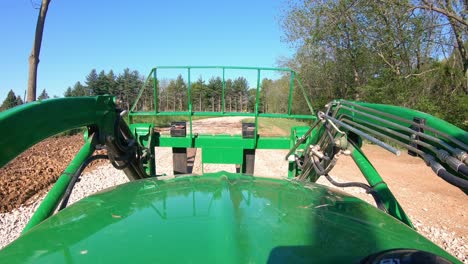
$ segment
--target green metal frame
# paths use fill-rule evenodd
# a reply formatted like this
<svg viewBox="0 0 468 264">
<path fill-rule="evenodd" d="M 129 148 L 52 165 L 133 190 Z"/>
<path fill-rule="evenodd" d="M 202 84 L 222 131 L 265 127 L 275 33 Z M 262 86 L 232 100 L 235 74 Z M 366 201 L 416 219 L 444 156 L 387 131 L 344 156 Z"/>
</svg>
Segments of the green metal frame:
<svg viewBox="0 0 468 264">
<path fill-rule="evenodd" d="M 150 112 L 139 112 L 134 110 L 147 85 L 143 86 L 128 116 L 131 124 L 134 117 L 141 116 L 155 117 L 160 116 L 187 116 L 189 120 L 189 129 L 187 137 L 173 137 L 162 135 L 155 135 L 154 146 L 185 148 L 203 148 L 202 163 L 216 163 L 241 164 L 243 150 L 250 149 L 290 149 L 303 134 L 307 131 L 307 127 L 297 127 L 292 129 L 290 137 L 263 137 L 258 134 L 258 117 L 303 119 L 315 121 L 317 119 L 308 97 L 296 73 L 290 69 L 286 68 L 227 67 L 223 66 L 162 66 L 153 68 L 148 78 L 152 75 L 155 101 L 155 110 Z M 222 69 L 222 112 L 194 112 L 192 107 L 191 94 L 191 69 Z M 239 70 L 252 70 L 257 72 L 257 82 L 254 112 L 247 113 L 241 112 L 225 112 L 225 72 L 230 69 Z M 187 100 L 188 104 L 188 111 L 168 112 L 159 112 L 157 104 L 158 91 L 157 78 L 158 69 L 178 69 L 187 70 L 188 82 Z M 217 117 L 226 116 L 242 116 L 255 118 L 255 129 L 254 138 L 244 138 L 240 136 L 220 135 L 194 135 L 192 129 L 192 119 L 195 116 Z M 290 79 L 287 114 L 271 113 L 259 113 L 261 71 L 280 71 L 290 74 Z M 374 188 L 381 198 L 389 214 L 411 227 L 412 223 L 381 177 L 359 148 L 358 146 L 350 146 L 352 150 L 352 157 L 362 172 L 369 184 Z M 295 82 L 301 90 L 310 110 L 311 115 L 294 115 L 292 111 Z M 364 106 L 376 108 L 393 114 L 402 115 L 409 120 L 422 113 L 412 110 L 393 106 L 357 103 Z M 311 145 L 316 144 L 325 131 L 320 125 L 298 148 L 299 152 Z M 426 114 L 432 125 L 445 129 L 449 128 L 454 136 L 460 137 L 460 132 L 445 123 Z M 333 103 L 338 106 L 333 110 L 338 111 L 337 116 L 347 115 L 352 118 L 356 115 L 348 111 L 344 105 L 347 101 L 340 100 Z M 293 178 L 302 172 L 293 161 L 289 161 L 288 177 Z M 318 176 L 311 176 L 311 181 L 316 181 Z"/>
<path fill-rule="evenodd" d="M 98 96 L 94 97 L 78 97 L 37 101 L 13 108 L 0 113 L 0 131 L 9 131 L 0 137 L 0 168 L 8 162 L 33 145 L 44 139 L 61 132 L 81 127 L 90 127 L 97 133 L 90 137 L 85 139 L 85 144 L 58 179 L 30 220 L 23 232 L 28 230 L 52 215 L 61 200 L 70 181 L 72 176 L 86 159 L 92 155 L 95 144 L 105 144 L 105 136 L 114 136 L 114 124 L 116 117 L 114 98 L 110 96 Z"/>
<path fill-rule="evenodd" d="M 407 225 L 413 228 L 414 227 L 409 217 L 407 216 L 402 207 L 392 193 L 377 171 L 370 162 L 360 148 L 352 147 L 352 152 L 351 156 L 371 187 L 375 190 L 381 199 L 388 213 L 397 219 L 401 221 Z"/>
<path fill-rule="evenodd" d="M 60 99 L 39 101 L 33 102 L 9 109 L 0 113 L 0 131 L 5 131 L 0 138 L 0 146 L 2 146 L 2 151 L 0 151 L 0 167 L 2 167 L 12 159 L 30 147 L 44 139 L 64 131 L 76 128 L 90 126 L 100 127 L 101 131 L 99 141 L 104 142 L 104 134 L 113 134 L 113 126 L 116 116 L 114 98 L 111 96 L 99 96 L 95 97 L 73 97 Z"/>
<path fill-rule="evenodd" d="M 264 137 L 258 134 L 259 117 L 274 118 L 285 118 L 307 120 L 316 120 L 315 113 L 310 100 L 296 73 L 292 70 L 287 68 L 250 67 L 224 66 L 159 66 L 152 69 L 148 76 L 146 83 L 151 79 L 153 80 L 154 111 L 134 111 L 147 85 L 143 85 L 128 115 L 128 120 L 131 125 L 135 117 L 142 116 L 148 117 L 169 116 L 175 117 L 180 116 L 185 116 L 189 119 L 188 126 L 187 137 L 180 137 L 176 138 L 164 135 L 156 135 L 155 146 L 164 147 L 193 148 L 201 148 L 205 150 L 203 153 L 203 163 L 216 163 L 239 164 L 238 162 L 242 157 L 233 157 L 247 149 L 289 149 L 296 142 L 291 143 L 291 138 L 285 137 Z M 194 69 L 203 69 L 207 70 L 218 69 L 222 71 L 222 112 L 193 112 L 191 90 L 191 71 Z M 227 70 L 248 70 L 257 72 L 255 103 L 254 112 L 225 112 L 225 92 L 226 84 L 225 75 Z M 188 83 L 187 97 L 188 107 L 188 111 L 158 111 L 158 70 L 163 69 L 178 69 L 187 71 Z M 242 138 L 241 136 L 215 135 L 194 135 L 192 128 L 192 118 L 195 116 L 212 117 L 237 116 L 252 117 L 255 121 L 255 125 L 254 138 Z M 261 73 L 265 71 L 276 71 L 285 73 L 290 75 L 288 102 L 287 114 L 277 113 L 259 113 L 261 82 Z M 310 111 L 310 115 L 298 114 L 292 114 L 293 98 L 296 83 L 302 93 Z M 217 154 L 223 152 L 223 158 Z"/>
<path fill-rule="evenodd" d="M 27 232 L 27 231 L 52 215 L 58 206 L 71 180 L 72 176 L 85 161 L 89 157 L 92 155 L 95 149 L 91 138 L 89 138 L 82 147 L 75 157 L 68 166 L 58 179 L 46 196 L 25 227 L 22 232 L 23 233 Z"/>
<path fill-rule="evenodd" d="M 455 149 L 458 147 L 451 143 L 446 143 L 445 139 L 450 138 L 466 149 L 468 142 L 468 133 L 465 131 L 447 122 L 425 113 L 402 107 L 397 106 L 340 100 L 332 102 L 331 112 L 336 112 L 336 119 L 349 119 L 359 124 L 377 126 L 383 129 L 389 129 L 398 133 L 398 129 L 408 129 L 413 121 L 415 117 L 426 119 L 426 126 L 429 130 L 425 131 L 425 133 L 441 140 L 441 144 L 446 144 Z M 351 156 L 359 168 L 369 184 L 379 195 L 383 202 L 389 214 L 411 227 L 413 227 L 411 221 L 382 178 L 361 150 L 359 146 L 351 144 L 350 148 L 352 151 Z M 392 120 L 388 115 L 387 117 L 375 111 L 380 111 L 386 114 L 397 116 L 400 120 L 396 120 L 397 127 L 386 122 Z M 355 109 L 362 110 L 361 114 L 350 110 Z M 395 134 L 388 134 L 389 137 L 396 138 Z M 340 129 L 347 131 L 344 127 Z M 438 132 L 433 132 L 435 128 Z M 461 174 L 455 174 L 461 177 Z M 409 141 L 404 143 L 410 143 Z"/>
<path fill-rule="evenodd" d="M 0 131 L 9 131 L 0 137 L 0 168 L 34 144 L 48 137 L 73 128 L 86 127 L 93 132 L 93 137 L 85 137 L 85 143 L 81 150 L 62 174 L 26 227 L 24 231 L 28 230 L 50 216 L 57 207 L 71 178 L 85 160 L 93 154 L 95 144 L 106 144 L 106 138 L 114 136 L 114 128 L 117 115 L 113 96 L 97 96 L 95 97 L 81 97 L 45 100 L 26 104 L 0 113 Z M 189 112 L 129 112 L 129 118 L 137 116 L 171 116 L 188 115 L 190 122 L 190 134 L 185 137 L 171 137 L 153 133 L 153 126 L 149 124 L 130 124 L 130 130 L 140 145 L 147 147 L 150 157 L 141 162 L 148 176 L 155 176 L 154 146 L 185 148 L 195 147 L 205 149 L 206 155 L 202 158 L 204 163 L 215 163 L 242 164 L 243 151 L 251 149 L 290 149 L 307 132 L 308 127 L 296 127 L 292 129 L 290 137 L 263 137 L 258 134 L 258 117 L 285 118 L 316 120 L 311 107 L 311 115 L 292 115 L 290 111 L 293 103 L 291 95 L 288 99 L 288 114 L 269 114 L 259 113 L 259 95 L 261 70 L 278 70 L 291 72 L 290 95 L 293 91 L 294 80 L 298 80 L 296 74 L 288 69 L 236 67 L 217 67 L 223 70 L 223 91 L 225 87 L 224 78 L 226 69 L 248 69 L 257 71 L 257 89 L 255 109 L 254 113 L 228 113 L 224 111 L 224 100 L 222 112 L 201 113 L 192 111 L 191 100 L 189 104 Z M 406 121 L 415 117 L 426 117 L 428 127 L 438 129 L 442 133 L 427 133 L 441 139 L 449 137 L 464 145 L 468 144 L 468 136 L 466 132 L 444 121 L 420 112 L 400 107 L 384 105 L 353 102 L 338 100 L 332 108 L 338 118 L 348 117 L 358 123 L 371 122 L 386 128 L 386 116 L 380 116 L 380 120 L 372 120 L 365 114 L 358 114 L 348 110 L 352 108 L 366 107 L 370 111 L 374 109 L 397 115 Z M 193 116 L 238 116 L 255 117 L 255 138 L 226 135 L 193 135 L 191 127 Z M 353 158 L 368 182 L 380 196 L 389 214 L 412 228 L 412 223 L 381 177 L 359 148 L 354 144 L 351 148 Z M 299 147 L 299 152 L 312 144 L 316 144 L 324 132 L 323 126 L 318 126 Z M 300 170 L 293 161 L 290 161 L 288 175 L 291 179 L 299 174 Z M 150 72 L 155 82 L 153 86 L 155 98 L 157 97 L 157 67 Z M 211 67 L 181 67 L 187 69 L 190 79 L 190 69 Z M 180 67 L 158 67 L 162 68 L 182 68 Z M 189 80 L 189 101 L 191 85 Z M 34 126 L 34 134 L 30 131 Z M 49 113 L 54 113 L 53 118 Z M 143 93 L 141 89 L 139 96 Z M 306 98 L 310 106 L 310 101 Z"/>
<path fill-rule="evenodd" d="M 73 227 L 75 221 L 82 221 L 71 208 L 56 217 L 60 224 L 46 221 L 38 227 L 38 225 L 53 214 L 63 197 L 72 177 L 93 153 L 97 144 L 108 144 L 110 138 L 115 137 L 115 125 L 118 117 L 113 96 L 95 96 L 45 100 L 26 104 L 0 113 L 0 131 L 5 131 L 0 138 L 0 168 L 34 144 L 48 137 L 67 130 L 80 127 L 87 127 L 84 145 L 58 179 L 24 229 L 17 251 L 22 252 L 21 242 L 25 241 L 34 245 L 39 245 L 33 231 L 43 228 L 48 232 L 62 225 L 61 218 L 66 218 Z M 206 162 L 242 164 L 243 151 L 249 149 L 291 149 L 307 131 L 309 127 L 296 127 L 292 128 L 290 137 L 262 137 L 258 135 L 258 116 L 315 120 L 312 107 L 310 115 L 291 115 L 291 109 L 293 102 L 292 93 L 296 74 L 291 71 L 290 92 L 288 99 L 288 114 L 265 114 L 259 113 L 260 72 L 271 68 L 240 68 L 257 70 L 257 87 L 255 113 L 226 113 L 223 99 L 222 113 L 198 113 L 192 111 L 191 101 L 187 112 L 154 112 L 148 113 L 130 112 L 130 118 L 139 115 L 166 116 L 186 114 L 190 121 L 190 132 L 188 137 L 170 137 L 153 134 L 153 124 L 131 124 L 129 128 L 139 145 L 148 147 L 143 150 L 149 152 L 146 160 L 138 160 L 147 174 L 143 177 L 155 176 L 154 146 L 166 146 L 183 148 L 190 147 L 204 148 L 208 154 L 203 158 Z M 324 236 L 337 237 L 333 234 L 319 234 L 325 224 L 332 230 L 336 230 L 337 225 L 332 221 L 336 221 L 362 232 L 362 223 L 356 224 L 355 218 L 360 222 L 377 219 L 389 224 L 382 230 L 387 230 L 389 226 L 398 227 L 398 233 L 390 230 L 388 234 L 393 235 L 404 232 L 404 237 L 395 241 L 399 246 L 403 242 L 413 246 L 410 242 L 406 241 L 406 235 L 412 236 L 420 242 L 418 235 L 402 224 L 413 227 L 410 220 L 381 177 L 357 145 L 351 144 L 348 149 L 352 150 L 351 155 L 369 184 L 379 195 L 388 213 L 402 223 L 392 223 L 394 220 L 354 197 L 346 197 L 332 201 L 333 207 L 324 207 L 325 217 L 316 218 L 321 220 L 320 224 L 310 225 L 312 219 L 310 199 L 302 195 L 307 191 L 319 201 L 330 199 L 326 190 L 317 191 L 315 186 L 298 187 L 296 181 L 289 181 L 268 179 L 265 190 L 270 193 L 267 197 L 278 195 L 277 202 L 279 210 L 270 210 L 276 219 L 285 202 L 284 210 L 298 210 L 303 213 L 291 213 L 295 225 L 287 223 L 283 227 L 300 227 L 296 233 L 307 240 L 311 237 L 303 230 L 304 226 L 312 226 L 318 235 L 317 240 L 320 246 Z M 368 121 L 386 128 L 386 116 L 380 116 L 377 121 L 364 114 L 348 111 L 352 108 L 366 107 L 368 112 L 374 109 L 402 117 L 401 127 L 407 125 L 404 121 L 419 117 L 426 118 L 428 128 L 439 129 L 439 133 L 429 131 L 428 134 L 440 139 L 453 138 L 451 147 L 464 146 L 468 143 L 468 136 L 466 132 L 444 121 L 423 113 L 409 109 L 392 106 L 342 101 L 335 101 L 332 110 L 337 112 L 336 118 L 349 118 L 356 122 L 365 125 Z M 255 138 L 225 135 L 192 135 L 192 117 L 197 115 L 214 116 L 255 116 Z M 226 210 L 226 205 L 234 205 L 230 199 L 237 199 L 245 193 L 235 189 L 241 184 L 231 184 L 233 179 L 249 188 L 257 183 L 248 176 L 221 172 L 201 177 L 198 183 L 191 187 L 202 193 L 212 189 L 212 185 L 207 183 L 207 179 L 216 178 L 224 189 L 212 194 L 219 200 L 224 195 L 227 203 L 220 203 L 219 212 L 228 214 L 228 224 L 232 221 L 231 210 Z M 94 197 L 110 195 L 110 200 L 115 200 L 113 196 L 126 202 L 133 201 L 134 197 L 128 190 L 141 191 L 166 189 L 167 193 L 177 192 L 177 189 L 171 189 L 171 184 L 186 181 L 198 181 L 198 179 L 181 177 L 165 182 L 153 179 L 125 185 L 118 191 Z M 107 225 L 111 226 L 122 217 L 114 212 L 102 214 L 103 207 L 89 206 L 88 202 L 101 203 L 99 199 L 89 198 L 75 208 L 83 207 L 83 211 L 96 212 Z M 319 124 L 297 149 L 302 151 L 318 141 L 325 132 L 324 126 Z M 301 171 L 294 162 L 289 162 L 289 177 L 296 177 Z M 289 186 L 287 193 L 295 194 L 284 200 L 278 192 L 279 186 Z M 252 213 L 264 209 L 264 200 L 253 204 Z M 428 242 L 426 248 L 439 254 L 451 257 Z M 157 95 L 156 68 L 150 74 L 156 80 L 153 86 L 155 99 Z M 253 187 L 252 200 L 265 187 Z M 102 222 L 93 218 L 94 227 L 99 231 Z M 123 211 L 129 208 L 127 203 L 116 203 Z M 223 67 L 223 95 L 225 86 L 224 79 L 225 70 L 238 67 Z M 303 222 L 297 225 L 297 216 L 306 216 Z M 314 207 L 320 213 L 324 204 L 320 204 Z M 387 235 L 379 235 L 379 239 L 386 241 Z M 379 230 L 376 225 L 369 225 L 369 229 Z M 72 235 L 81 237 L 81 232 L 74 231 Z M 253 223 L 263 225 L 263 222 L 253 219 Z M 146 203 L 147 199 L 136 199 L 140 203 Z M 355 217 L 348 217 L 350 212 L 351 208 Z M 237 196 L 226 195 L 228 190 Z M 188 67 L 188 75 L 190 79 L 190 69 L 196 67 Z M 40 233 L 36 233 L 38 238 L 44 236 Z M 222 229 L 230 225 L 221 224 Z M 393 244 L 389 242 L 388 247 L 393 248 Z M 281 218 L 289 215 L 281 213 Z M 340 214 L 344 214 L 340 219 L 336 216 Z M 202 233 L 206 233 L 206 229 L 201 228 Z M 188 188 L 185 182 L 181 187 Z M 364 244 L 368 247 L 367 242 L 360 240 Z M 80 227 L 87 229 L 87 224 Z M 70 230 L 66 225 L 63 230 Z M 149 219 L 145 216 L 139 220 Z M 153 187 L 161 183 L 157 189 Z M 189 80 L 189 92 L 191 87 Z"/>
<path fill-rule="evenodd" d="M 468 133 L 465 131 L 443 120 L 426 113 L 411 109 L 392 105 L 378 104 L 341 100 L 335 101 L 339 108 L 337 116 L 349 115 L 355 122 L 359 123 L 363 120 L 364 121 L 371 122 L 382 127 L 391 128 L 388 124 L 381 122 L 369 118 L 368 115 L 352 113 L 345 108 L 346 107 L 353 109 L 360 109 L 357 107 L 365 107 L 368 109 L 381 111 L 398 117 L 408 122 L 412 122 L 414 117 L 424 118 L 426 121 L 426 126 L 439 131 L 436 133 L 429 130 L 425 131 L 426 134 L 442 139 L 447 136 L 456 140 L 467 148 L 468 142 Z M 410 127 L 407 123 L 397 120 L 396 123 L 402 126 Z M 375 115 L 383 120 L 389 120 L 384 116 Z"/>
</svg>

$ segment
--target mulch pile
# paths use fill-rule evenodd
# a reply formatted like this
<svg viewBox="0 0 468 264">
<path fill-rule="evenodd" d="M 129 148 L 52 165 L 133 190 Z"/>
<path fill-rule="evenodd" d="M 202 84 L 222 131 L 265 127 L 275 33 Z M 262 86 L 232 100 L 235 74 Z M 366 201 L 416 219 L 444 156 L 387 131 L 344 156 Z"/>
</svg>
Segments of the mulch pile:
<svg viewBox="0 0 468 264">
<path fill-rule="evenodd" d="M 36 194 L 46 189 L 55 182 L 63 171 L 74 157 L 84 143 L 83 135 L 79 135 L 48 138 L 27 150 L 2 168 L 0 168 L 0 213 L 9 212 L 14 209 L 25 203 Z M 96 166 L 96 162 L 92 165 Z"/>
</svg>

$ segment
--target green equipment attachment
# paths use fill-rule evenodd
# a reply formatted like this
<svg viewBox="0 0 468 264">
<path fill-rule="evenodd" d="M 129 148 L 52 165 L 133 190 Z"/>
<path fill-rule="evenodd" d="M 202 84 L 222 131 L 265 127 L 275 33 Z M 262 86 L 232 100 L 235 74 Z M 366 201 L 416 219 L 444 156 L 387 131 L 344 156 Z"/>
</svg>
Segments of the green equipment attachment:
<svg viewBox="0 0 468 264">
<path fill-rule="evenodd" d="M 402 107 L 342 100 L 330 101 L 322 111 L 315 111 L 296 73 L 286 68 L 172 66 L 153 68 L 129 112 L 121 109 L 112 95 L 44 100 L 23 105 L 0 113 L 0 167 L 4 165 L 36 143 L 60 132 L 86 126 L 84 145 L 56 182 L 34 214 L 18 239 L 0 251 L 0 263 L 121 263 L 126 262 L 195 263 L 460 263 L 455 258 L 416 232 L 409 218 L 382 178 L 361 150 L 363 140 L 369 141 L 397 155 L 404 149 L 424 160 L 436 175 L 466 192 L 468 188 L 468 136 L 467 132 L 433 116 Z M 84 168 L 94 159 L 108 159 L 115 168 L 123 170 L 131 182 L 94 194 L 68 206 L 68 199 Z M 197 71 L 217 70 L 222 74 L 219 96 L 218 111 L 196 111 L 191 76 Z M 287 105 L 282 113 L 268 113 L 264 111 L 261 77 L 271 71 L 278 71 L 290 77 L 284 98 Z M 226 77 L 229 71 L 250 71 L 256 80 L 256 87 L 251 89 L 248 105 L 236 111 L 228 111 L 226 99 L 228 84 Z M 182 96 L 186 105 L 177 111 L 161 108 L 163 89 L 159 75 L 162 70 L 180 70 L 186 73 L 187 86 Z M 287 149 L 288 170 L 278 178 L 253 177 L 256 149 Z M 204 134 L 193 131 L 193 120 L 199 117 L 239 116 L 251 119 L 251 123 L 243 125 L 242 135 Z M 187 175 L 187 148 L 201 148 L 203 163 L 238 164 L 238 173 L 219 172 Z M 329 173 L 342 155 L 350 155 L 368 183 L 336 182 Z M 301 120 L 311 125 L 293 127 L 289 136 L 270 136 L 259 133 L 259 118 Z M 163 179 L 156 172 L 157 147 L 172 147 L 175 178 Z M 375 199 L 375 207 L 355 197 L 315 183 L 322 176 L 338 187 L 360 187 Z M 164 117 L 173 121 L 170 135 L 161 133 L 152 121 Z M 298 97 L 305 102 L 300 110 L 295 106 Z M 96 149 L 106 150 L 106 154 L 94 154 Z M 36 128 L 34 134 L 27 129 L 32 126 Z"/>
</svg>

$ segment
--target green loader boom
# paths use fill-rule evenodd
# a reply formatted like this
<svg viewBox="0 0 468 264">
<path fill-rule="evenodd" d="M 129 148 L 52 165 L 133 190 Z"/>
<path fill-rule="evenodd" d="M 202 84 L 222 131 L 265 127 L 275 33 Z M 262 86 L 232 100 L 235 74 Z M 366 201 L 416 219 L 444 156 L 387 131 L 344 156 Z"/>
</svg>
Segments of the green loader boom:
<svg viewBox="0 0 468 264">
<path fill-rule="evenodd" d="M 17 240 L 0 251 L 0 263 L 47 263 L 66 262 L 95 263 L 151 262 L 178 263 L 184 262 L 207 263 L 460 263 L 455 258 L 416 232 L 409 218 L 385 182 L 361 150 L 363 140 L 369 141 L 397 155 L 404 149 L 424 160 L 436 175 L 466 192 L 468 188 L 468 133 L 463 130 L 428 114 L 401 107 L 342 100 L 330 101 L 322 111 L 315 111 L 296 73 L 289 69 L 238 67 L 171 66 L 153 68 L 129 112 L 121 110 L 112 95 L 44 100 L 26 104 L 0 113 L 0 167 L 4 165 L 27 149 L 45 138 L 70 129 L 85 127 L 84 145 L 55 183 Z M 115 168 L 123 170 L 131 182 L 97 193 L 68 206 L 68 199 L 84 168 L 94 159 L 108 159 Z M 222 73 L 220 112 L 195 111 L 191 78 L 193 71 L 214 69 Z M 251 70 L 256 77 L 256 87 L 252 93 L 252 111 L 226 111 L 226 73 L 233 70 Z M 162 90 L 158 73 L 168 69 L 179 69 L 187 73 L 186 109 L 179 111 L 161 111 L 159 106 Z M 282 113 L 266 113 L 262 111 L 262 74 L 270 71 L 279 71 L 290 76 L 286 110 Z M 192 128 L 195 117 L 240 116 L 253 119 L 242 135 L 216 135 L 195 133 Z M 290 151 L 284 158 L 289 165 L 282 178 L 258 178 L 253 176 L 256 149 L 284 149 Z M 187 148 L 202 148 L 202 163 L 239 164 L 239 173 L 220 172 L 186 175 Z M 368 183 L 338 183 L 328 174 L 342 155 L 350 155 Z M 310 125 L 293 127 L 289 136 L 263 136 L 259 131 L 259 118 L 285 118 L 305 121 Z M 157 147 L 172 147 L 176 177 L 164 180 L 156 172 Z M 375 207 L 357 198 L 315 183 L 322 176 L 338 187 L 361 187 L 375 199 Z M 152 118 L 173 117 L 176 122 L 182 115 L 185 122 L 173 124 L 170 136 L 160 133 L 153 122 L 141 122 Z M 306 103 L 308 113 L 295 113 L 294 105 L 298 93 Z M 141 99 L 148 95 L 152 96 L 153 109 L 145 112 Z M 104 149 L 107 154 L 95 154 L 95 149 Z M 36 127 L 33 134 L 29 127 Z"/>
</svg>

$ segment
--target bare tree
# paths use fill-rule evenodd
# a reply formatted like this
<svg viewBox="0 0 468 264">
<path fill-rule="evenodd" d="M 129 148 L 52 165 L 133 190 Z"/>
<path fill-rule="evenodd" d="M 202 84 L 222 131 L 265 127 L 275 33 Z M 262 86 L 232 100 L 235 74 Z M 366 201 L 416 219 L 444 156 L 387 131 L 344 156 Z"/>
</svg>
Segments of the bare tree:
<svg viewBox="0 0 468 264">
<path fill-rule="evenodd" d="M 465 78 L 464 83 L 464 90 L 465 94 L 468 94 L 468 52 L 465 46 L 466 38 L 468 34 L 468 21 L 466 18 L 466 14 L 468 10 L 468 0 L 461 1 L 449 0 L 421 0 L 412 8 L 417 9 L 422 9 L 440 14 L 446 17 L 452 30 L 456 44 L 455 46 L 458 50 Z"/>
<path fill-rule="evenodd" d="M 29 57 L 29 69 L 28 88 L 28 92 L 27 101 L 31 102 L 36 100 L 37 72 L 39 62 L 39 58 L 45 20 L 49 4 L 50 4 L 51 0 L 42 0 L 38 17 L 36 28 L 34 41 L 31 53 Z"/>
</svg>

